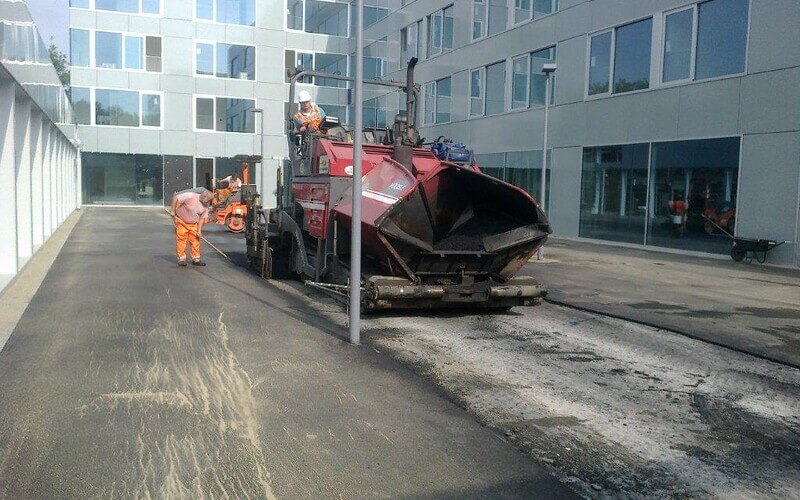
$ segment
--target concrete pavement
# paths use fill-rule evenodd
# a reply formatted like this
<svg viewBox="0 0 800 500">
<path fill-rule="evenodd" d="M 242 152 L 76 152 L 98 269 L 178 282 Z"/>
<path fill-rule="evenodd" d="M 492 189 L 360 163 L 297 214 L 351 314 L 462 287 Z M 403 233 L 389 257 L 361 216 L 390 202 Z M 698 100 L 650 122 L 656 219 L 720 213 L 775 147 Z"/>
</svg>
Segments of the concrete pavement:
<svg viewBox="0 0 800 500">
<path fill-rule="evenodd" d="M 554 477 L 446 399 L 434 387 L 397 362 L 367 346 L 351 347 L 338 337 L 342 332 L 295 297 L 213 254 L 206 254 L 209 267 L 180 269 L 175 265 L 173 237 L 166 214 L 149 210 L 87 208 L 0 354 L 0 498 L 158 497 L 417 498 L 548 498 L 573 496 Z M 242 242 L 227 238 L 233 251 Z"/>
<path fill-rule="evenodd" d="M 569 240 L 554 239 L 548 242 L 546 249 L 547 260 L 541 263 L 532 262 L 523 271 L 536 277 L 546 286 L 553 301 L 681 332 L 782 363 L 800 367 L 800 270 L 739 263 L 729 260 L 681 255 Z"/>
</svg>

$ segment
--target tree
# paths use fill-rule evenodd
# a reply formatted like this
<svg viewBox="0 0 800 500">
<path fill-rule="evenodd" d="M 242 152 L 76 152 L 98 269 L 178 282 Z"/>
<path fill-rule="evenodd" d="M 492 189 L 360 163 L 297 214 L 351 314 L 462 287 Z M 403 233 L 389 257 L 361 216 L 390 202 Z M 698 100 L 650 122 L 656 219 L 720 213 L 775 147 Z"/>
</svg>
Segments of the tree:
<svg viewBox="0 0 800 500">
<path fill-rule="evenodd" d="M 70 79 L 69 62 L 65 53 L 61 52 L 55 44 L 54 37 L 51 36 L 50 43 L 48 47 L 48 52 L 53 65 L 63 86 L 69 89 L 70 83 Z"/>
</svg>

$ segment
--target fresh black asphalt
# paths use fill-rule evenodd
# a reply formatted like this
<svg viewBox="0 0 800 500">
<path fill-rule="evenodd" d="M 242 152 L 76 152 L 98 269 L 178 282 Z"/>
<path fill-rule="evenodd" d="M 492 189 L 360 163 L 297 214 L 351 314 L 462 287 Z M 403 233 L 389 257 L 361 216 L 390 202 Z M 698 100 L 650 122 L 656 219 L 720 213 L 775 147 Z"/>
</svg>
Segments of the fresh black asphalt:
<svg viewBox="0 0 800 500">
<path fill-rule="evenodd" d="M 174 255 L 174 238 L 165 213 L 152 210 L 87 208 L 0 355 L 0 498 L 202 498 L 206 497 L 301 498 L 548 498 L 573 496 L 548 471 L 538 466 L 402 365 L 368 346 L 354 347 L 342 341 L 340 331 L 277 287 L 214 254 L 206 253 L 207 268 L 177 268 Z M 241 259 L 242 239 L 228 238 L 227 250 Z"/>
</svg>

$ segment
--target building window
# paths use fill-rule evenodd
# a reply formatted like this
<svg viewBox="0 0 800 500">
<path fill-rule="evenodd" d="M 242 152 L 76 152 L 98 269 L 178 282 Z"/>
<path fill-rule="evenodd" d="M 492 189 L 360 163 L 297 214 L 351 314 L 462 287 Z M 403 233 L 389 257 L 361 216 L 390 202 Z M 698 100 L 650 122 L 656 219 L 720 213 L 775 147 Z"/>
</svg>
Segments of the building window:
<svg viewBox="0 0 800 500">
<path fill-rule="evenodd" d="M 662 75 L 662 83 L 691 80 L 697 80 L 744 73 L 747 42 L 747 30 L 749 11 L 749 0 L 710 0 L 687 8 L 669 13 L 665 16 Z"/>
<path fill-rule="evenodd" d="M 90 0 L 70 0 L 69 2 L 69 6 L 75 8 L 79 8 L 88 9 L 90 8 L 89 1 Z"/>
<path fill-rule="evenodd" d="M 644 20 L 619 27 L 611 31 L 592 36 L 590 43 L 590 53 L 588 95 L 594 95 L 608 93 L 620 93 L 649 88 L 652 33 L 652 17 Z M 612 67 L 610 54 L 614 55 Z M 613 81 L 613 87 L 608 86 Z"/>
<path fill-rule="evenodd" d="M 90 32 L 86 30 L 70 28 L 70 65 L 78 67 L 90 67 Z"/>
<path fill-rule="evenodd" d="M 363 28 L 366 29 L 384 18 L 388 15 L 389 11 L 387 8 L 374 6 L 365 5 L 363 9 Z M 356 20 L 355 21 L 356 9 L 352 7 L 351 12 L 351 26 L 355 26 Z"/>
<path fill-rule="evenodd" d="M 528 193 L 535 199 L 540 200 L 542 155 L 542 150 L 530 150 L 505 153 L 488 153 L 474 155 L 476 162 L 482 172 L 505 182 L 515 185 Z M 550 179 L 552 151 L 548 150 L 545 190 L 547 194 L 545 210 L 549 212 L 550 201 Z"/>
<path fill-rule="evenodd" d="M 485 68 L 478 68 L 470 72 L 470 116 L 480 116 L 484 115 L 485 93 L 484 95 L 485 81 Z"/>
<path fill-rule="evenodd" d="M 485 80 L 485 96 L 485 115 L 499 114 L 505 111 L 505 89 L 506 83 L 505 60 L 497 63 L 490 65 L 485 68 L 486 75 Z"/>
<path fill-rule="evenodd" d="M 255 107 L 255 101 L 251 99 L 243 99 L 223 97 L 196 97 L 195 117 L 197 130 L 215 130 L 221 132 L 255 133 L 255 121 L 251 110 Z"/>
<path fill-rule="evenodd" d="M 558 7 L 558 0 L 514 0 L 514 24 L 518 24 L 532 19 L 536 19 L 552 13 L 556 11 Z"/>
<path fill-rule="evenodd" d="M 430 82 L 424 85 L 424 111 L 423 115 L 424 119 L 424 124 L 433 124 L 435 121 L 435 101 L 436 93 L 435 89 L 436 85 L 435 82 Z"/>
<path fill-rule="evenodd" d="M 74 111 L 77 124 L 82 125 L 91 125 L 91 105 L 90 88 L 73 87 L 71 87 L 70 98 Z"/>
<path fill-rule="evenodd" d="M 195 14 L 197 19 L 219 22 L 220 23 L 244 25 L 249 26 L 255 26 L 255 0 L 195 0 Z"/>
<path fill-rule="evenodd" d="M 163 204 L 163 157 L 158 155 L 95 153 L 83 152 L 81 156 L 83 179 L 83 204 L 111 204 L 154 205 Z"/>
<path fill-rule="evenodd" d="M 496 34 L 505 31 L 508 26 L 508 11 L 507 0 L 487 0 L 488 11 L 487 15 L 488 19 L 488 35 Z"/>
<path fill-rule="evenodd" d="M 528 82 L 529 74 L 529 55 L 525 55 L 512 60 L 512 89 L 511 108 L 515 109 L 528 107 L 528 96 L 529 86 Z"/>
<path fill-rule="evenodd" d="M 125 69 L 134 69 L 139 70 L 143 69 L 143 40 L 141 37 L 133 36 L 125 36 L 125 48 L 124 52 L 125 56 Z"/>
<path fill-rule="evenodd" d="M 129 13 L 139 13 L 139 0 L 95 0 L 95 10 L 104 10 Z"/>
<path fill-rule="evenodd" d="M 428 33 L 428 48 L 427 57 L 431 57 L 440 54 L 444 51 L 453 49 L 454 32 L 453 7 L 452 5 L 430 15 L 427 19 Z"/>
<path fill-rule="evenodd" d="M 145 39 L 145 46 L 146 52 L 145 57 L 146 67 L 146 71 L 151 72 L 162 72 L 162 41 L 161 37 L 147 36 Z"/>
<path fill-rule="evenodd" d="M 348 26 L 348 10 L 349 4 L 341 1 L 301 0 L 286 0 L 286 21 L 287 29 L 337 36 L 347 37 L 349 33 Z"/>
<path fill-rule="evenodd" d="M 556 47 L 554 46 L 531 53 L 530 100 L 530 107 L 544 106 L 546 90 L 547 76 L 542 70 L 544 64 L 556 62 Z M 550 96 L 550 105 L 554 104 L 556 74 L 551 74 L 550 79 L 551 83 Z"/>
<path fill-rule="evenodd" d="M 161 0 L 95 0 L 93 5 L 90 0 L 69 0 L 69 7 L 76 8 L 136 14 L 142 14 L 157 15 L 161 13 Z"/>
<path fill-rule="evenodd" d="M 209 42 L 197 42 L 196 47 L 196 63 L 195 72 L 199 75 L 215 76 L 219 78 L 227 78 L 247 80 L 255 80 L 255 47 L 251 46 Z"/>
<path fill-rule="evenodd" d="M 387 72 L 388 62 L 380 58 L 372 57 L 364 57 L 363 74 L 364 79 L 371 80 L 380 80 Z M 351 67 L 351 74 L 354 70 L 354 63 Z"/>
<path fill-rule="evenodd" d="M 733 235 L 735 227 L 737 183 L 738 175 L 740 138 L 728 138 L 585 148 L 583 154 L 579 235 L 583 237 L 717 253 L 727 253 L 730 249 L 730 239 L 707 219 L 713 220 Z M 680 203 L 681 209 L 676 209 L 676 203 Z"/>
<path fill-rule="evenodd" d="M 123 61 L 122 36 L 120 33 L 113 33 L 98 31 L 95 34 L 95 66 L 99 68 L 114 69 L 121 69 Z"/>
<path fill-rule="evenodd" d="M 472 34 L 472 40 L 476 40 L 486 36 L 487 24 L 486 22 L 487 18 L 487 0 L 473 0 L 473 11 Z"/>
<path fill-rule="evenodd" d="M 415 57 L 419 58 L 419 32 L 422 22 L 418 21 L 401 30 L 401 56 L 400 60 L 402 66 L 406 66 L 411 59 Z"/>
<path fill-rule="evenodd" d="M 78 124 L 86 125 L 134 127 L 161 127 L 161 94 L 153 93 L 112 89 L 94 89 L 74 87 L 71 99 Z"/>
<path fill-rule="evenodd" d="M 452 96 L 451 85 L 451 77 L 447 77 L 436 81 L 436 105 L 435 123 L 448 123 L 451 119 L 451 100 Z"/>
<path fill-rule="evenodd" d="M 343 54 L 315 53 L 308 53 L 287 49 L 285 52 L 285 64 L 287 70 L 297 68 L 301 68 L 307 71 L 319 71 L 344 76 L 348 75 L 348 56 Z M 302 83 L 328 87 L 343 88 L 347 88 L 347 81 L 329 78 L 305 76 L 301 78 L 297 83 Z"/>
</svg>

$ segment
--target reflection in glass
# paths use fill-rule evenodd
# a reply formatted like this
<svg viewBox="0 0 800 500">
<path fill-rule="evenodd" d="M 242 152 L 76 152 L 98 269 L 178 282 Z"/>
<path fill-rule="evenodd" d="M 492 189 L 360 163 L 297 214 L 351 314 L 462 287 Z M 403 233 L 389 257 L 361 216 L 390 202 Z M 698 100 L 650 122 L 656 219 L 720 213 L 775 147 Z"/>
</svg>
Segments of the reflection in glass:
<svg viewBox="0 0 800 500">
<path fill-rule="evenodd" d="M 486 7 L 485 0 L 474 0 L 473 9 L 473 20 L 472 39 L 474 40 L 485 36 L 486 22 Z"/>
<path fill-rule="evenodd" d="M 550 14 L 557 10 L 558 6 L 558 0 L 534 0 L 533 9 L 534 10 L 533 17 L 538 18 L 545 15 Z"/>
<path fill-rule="evenodd" d="M 442 12 L 438 12 L 428 17 L 428 38 L 429 42 L 428 53 L 428 57 L 441 53 L 442 49 Z"/>
<path fill-rule="evenodd" d="M 255 107 L 255 101 L 251 99 L 239 99 L 218 97 L 216 100 L 216 130 L 226 132 L 255 133 L 254 119 L 253 114 L 250 110 Z"/>
<path fill-rule="evenodd" d="M 70 65 L 78 67 L 90 67 L 90 35 L 88 30 L 70 28 Z"/>
<path fill-rule="evenodd" d="M 83 204 L 112 204 L 155 205 L 163 203 L 163 160 L 161 156 L 153 155 L 113 154 L 107 153 L 82 153 Z"/>
<path fill-rule="evenodd" d="M 306 0 L 305 5 L 305 31 L 311 33 L 318 33 L 344 37 L 348 36 L 348 4 L 346 3 L 321 1 L 317 0 Z"/>
<path fill-rule="evenodd" d="M 210 98 L 196 98 L 196 128 L 206 130 L 214 130 L 214 99 Z"/>
<path fill-rule="evenodd" d="M 348 56 L 339 54 L 318 53 L 314 55 L 314 70 L 343 76 L 347 75 L 347 62 Z M 342 80 L 338 80 L 322 78 L 316 78 L 316 85 L 321 86 L 344 88 L 347 86 L 347 82 Z"/>
<path fill-rule="evenodd" d="M 483 69 L 477 69 L 472 71 L 471 70 L 470 83 L 470 116 L 478 116 L 483 115 Z"/>
<path fill-rule="evenodd" d="M 95 119 L 96 125 L 137 127 L 140 125 L 139 114 L 139 93 L 135 91 L 130 91 L 103 89 L 95 89 Z"/>
<path fill-rule="evenodd" d="M 514 23 L 518 23 L 531 19 L 531 0 L 514 0 Z"/>
<path fill-rule="evenodd" d="M 216 77 L 252 80 L 255 80 L 255 47 L 251 46 L 237 45 L 218 43 L 217 48 Z"/>
<path fill-rule="evenodd" d="M 435 115 L 435 82 L 430 82 L 425 85 L 424 92 L 424 124 L 430 124 L 434 123 Z"/>
<path fill-rule="evenodd" d="M 113 33 L 98 31 L 95 34 L 95 50 L 96 66 L 100 68 L 117 69 L 122 69 L 122 35 L 118 33 Z"/>
<path fill-rule="evenodd" d="M 289 0 L 287 4 L 287 29 L 294 30 L 303 30 L 303 0 Z"/>
<path fill-rule="evenodd" d="M 70 0 L 69 2 L 69 6 L 71 7 L 88 9 L 89 7 L 89 0 Z"/>
<path fill-rule="evenodd" d="M 556 63 L 556 46 L 533 52 L 531 56 L 530 104 L 532 107 L 539 106 L 544 106 L 545 102 L 547 75 L 542 72 L 543 65 L 547 63 Z M 551 73 L 550 105 L 554 104 L 556 75 Z"/>
<path fill-rule="evenodd" d="M 142 13 L 151 14 L 156 14 L 160 13 L 160 0 L 141 0 L 141 9 Z"/>
<path fill-rule="evenodd" d="M 486 0 L 489 2 L 488 13 L 488 35 L 492 35 L 507 30 L 508 14 L 507 0 Z"/>
<path fill-rule="evenodd" d="M 454 7 L 451 6 L 443 10 L 443 24 L 442 45 L 443 49 L 453 49 L 454 29 L 454 16 L 453 18 Z"/>
<path fill-rule="evenodd" d="M 225 23 L 253 26 L 255 25 L 255 0 L 216 0 L 216 22 Z"/>
<path fill-rule="evenodd" d="M 614 70 L 614 93 L 621 93 L 636 90 L 645 89 L 649 87 L 652 33 L 652 17 L 638 22 L 617 28 L 616 32 Z"/>
<path fill-rule="evenodd" d="M 669 82 L 687 79 L 690 77 L 692 44 L 693 20 L 693 8 L 667 15 L 665 22 L 664 59 L 663 66 L 663 82 Z"/>
<path fill-rule="evenodd" d="M 91 111 L 90 90 L 89 88 L 75 87 L 71 87 L 71 100 L 77 123 L 84 125 L 91 125 Z"/>
<path fill-rule="evenodd" d="M 490 115 L 502 113 L 505 109 L 505 62 L 502 61 L 486 67 L 486 85 L 485 114 Z"/>
<path fill-rule="evenodd" d="M 630 145 L 584 148 L 582 174 L 579 236 L 591 238 L 639 244 L 643 244 L 647 203 L 648 144 L 634 144 Z"/>
<path fill-rule="evenodd" d="M 213 44 L 198 43 L 196 47 L 196 73 L 200 75 L 213 75 Z"/>
<path fill-rule="evenodd" d="M 535 199 L 539 200 L 541 191 L 541 182 L 542 150 L 530 151 L 510 152 L 506 154 L 506 160 L 503 177 L 501 179 L 516 186 L 521 188 L 527 192 Z M 550 179 L 551 175 L 550 170 L 551 166 L 552 150 L 549 150 L 547 161 L 546 192 L 548 195 L 545 200 L 546 204 L 545 211 L 549 211 L 550 201 Z"/>
<path fill-rule="evenodd" d="M 447 77 L 436 82 L 436 116 L 435 123 L 445 123 L 450 121 L 451 117 L 450 111 L 451 109 L 451 78 Z"/>
<path fill-rule="evenodd" d="M 512 101 L 511 105 L 512 109 L 523 108 L 528 106 L 528 88 L 529 66 L 529 56 L 525 55 L 517 58 L 512 61 Z"/>
<path fill-rule="evenodd" d="M 727 253 L 730 249 L 730 241 L 723 231 L 733 234 L 735 223 L 737 186 L 739 159 L 739 137 L 729 138 L 670 142 L 653 144 L 652 159 L 651 197 L 647 243 L 653 245 L 717 253 Z M 676 221 L 674 203 L 679 200 L 684 201 L 688 206 L 682 219 Z"/>
<path fill-rule="evenodd" d="M 696 64 L 696 79 L 712 78 L 725 75 L 743 73 L 745 69 L 745 57 L 746 53 L 749 0 L 713 0 L 699 4 L 698 9 L 697 55 Z"/>
<path fill-rule="evenodd" d="M 213 0 L 195 0 L 196 4 L 196 16 L 198 19 L 213 20 Z"/>
<path fill-rule="evenodd" d="M 610 56 L 611 42 L 612 32 L 608 32 L 591 37 L 588 94 L 593 95 L 605 93 L 609 92 Z"/>
<path fill-rule="evenodd" d="M 141 98 L 142 100 L 142 125 L 144 126 L 161 127 L 161 97 L 158 95 L 146 94 L 142 94 Z"/>
<path fill-rule="evenodd" d="M 141 37 L 129 36 L 125 36 L 125 67 L 128 69 L 142 69 L 143 49 L 143 41 Z"/>
<path fill-rule="evenodd" d="M 139 0 L 95 0 L 95 9 L 100 10 L 106 10 L 119 12 L 138 13 L 139 9 Z"/>
</svg>

